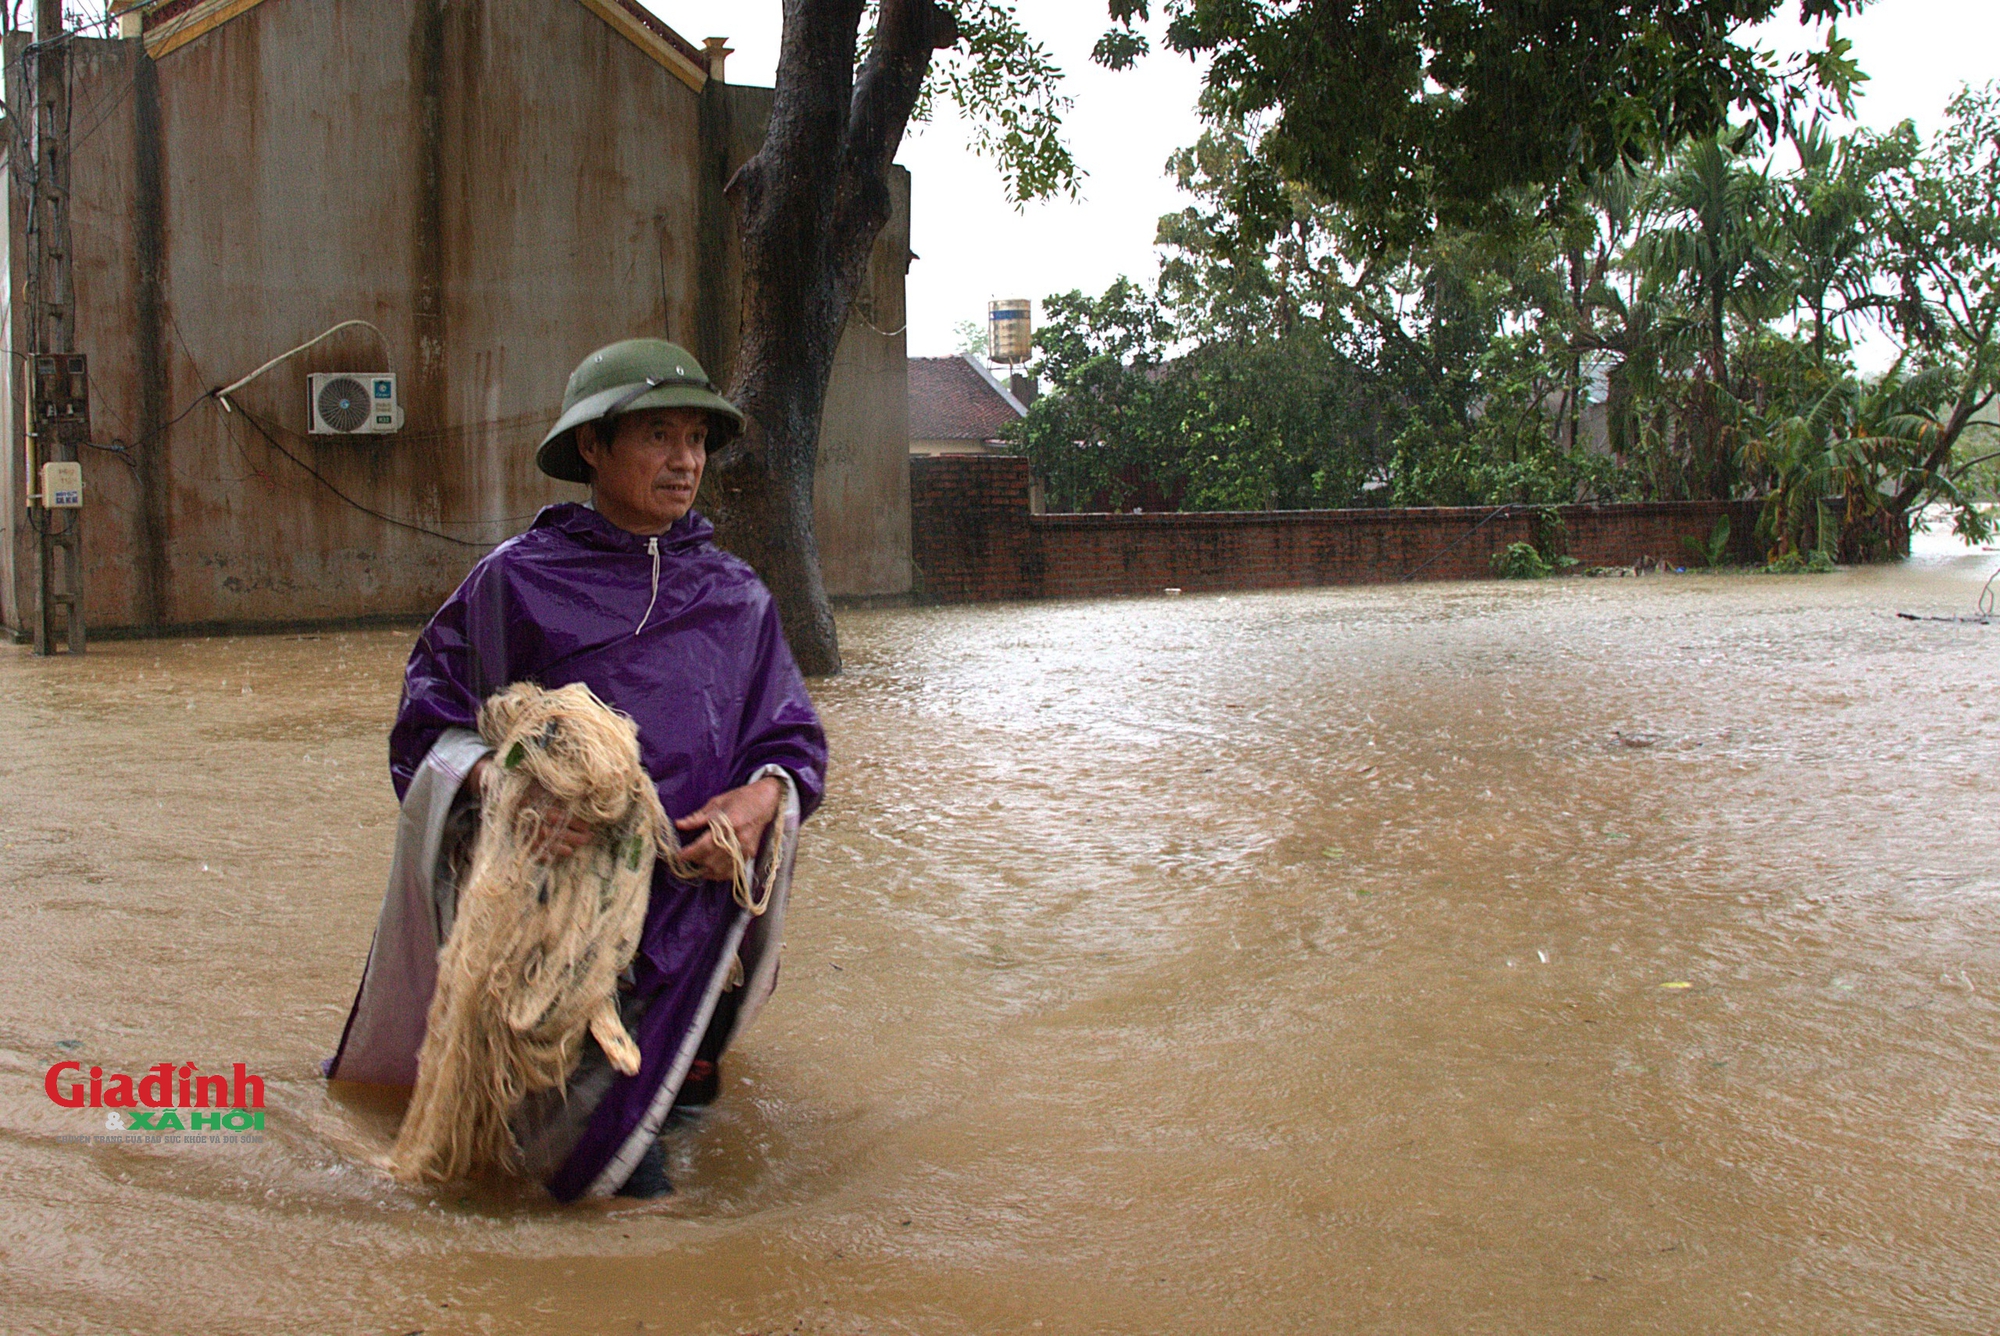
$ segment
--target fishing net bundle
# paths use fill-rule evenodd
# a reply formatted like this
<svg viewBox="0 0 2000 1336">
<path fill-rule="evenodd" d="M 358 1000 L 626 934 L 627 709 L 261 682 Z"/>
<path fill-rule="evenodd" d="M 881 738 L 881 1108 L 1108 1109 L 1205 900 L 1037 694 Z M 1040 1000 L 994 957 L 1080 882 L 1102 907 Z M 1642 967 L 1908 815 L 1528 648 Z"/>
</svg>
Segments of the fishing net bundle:
<svg viewBox="0 0 2000 1336">
<path fill-rule="evenodd" d="M 561 1088 L 577 1066 L 586 1032 L 595 1038 L 613 1067 L 628 1076 L 639 1071 L 640 1055 L 617 1012 L 617 981 L 636 951 L 656 857 L 680 878 L 699 880 L 702 874 L 682 858 L 677 835 L 640 760 L 636 726 L 579 683 L 549 691 L 522 682 L 493 695 L 479 711 L 479 731 L 496 753 L 482 796 L 480 827 L 439 966 L 413 1094 L 389 1163 L 394 1177 L 406 1183 L 460 1179 L 486 1170 L 513 1170 L 519 1158 L 507 1118 L 530 1094 Z M 728 819 L 715 815 L 708 832 L 733 860 L 732 892 L 753 915 L 769 902 L 770 882 L 752 892 L 753 875 Z M 550 853 L 549 836 L 574 818 L 595 829 L 599 835 L 566 857 Z"/>
</svg>

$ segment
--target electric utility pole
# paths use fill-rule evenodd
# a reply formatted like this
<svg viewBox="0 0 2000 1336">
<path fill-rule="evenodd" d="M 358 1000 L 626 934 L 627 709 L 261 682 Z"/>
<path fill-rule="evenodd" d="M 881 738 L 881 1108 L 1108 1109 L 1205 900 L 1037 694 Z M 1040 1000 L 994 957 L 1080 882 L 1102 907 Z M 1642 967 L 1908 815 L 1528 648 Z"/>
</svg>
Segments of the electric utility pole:
<svg viewBox="0 0 2000 1336">
<path fill-rule="evenodd" d="M 37 535 L 35 653 L 53 654 L 58 612 L 62 613 L 70 653 L 85 652 L 81 531 L 81 481 L 77 470 L 78 446 L 88 439 L 87 383 L 81 358 L 74 356 L 75 318 L 71 268 L 68 70 L 68 39 L 63 26 L 62 0 L 36 0 L 33 57 L 27 64 L 31 100 L 33 161 L 30 191 L 27 288 L 29 363 L 25 456 L 28 467 L 29 518 Z"/>
</svg>

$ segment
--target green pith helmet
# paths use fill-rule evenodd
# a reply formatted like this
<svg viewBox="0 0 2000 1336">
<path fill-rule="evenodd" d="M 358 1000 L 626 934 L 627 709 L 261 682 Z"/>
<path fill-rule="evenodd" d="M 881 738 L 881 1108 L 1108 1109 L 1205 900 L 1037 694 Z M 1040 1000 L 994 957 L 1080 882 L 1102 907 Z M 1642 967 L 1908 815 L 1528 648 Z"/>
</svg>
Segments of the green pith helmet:
<svg viewBox="0 0 2000 1336">
<path fill-rule="evenodd" d="M 566 481 L 589 482 L 588 471 L 576 448 L 575 431 L 580 425 L 634 411 L 658 408 L 697 408 L 710 412 L 713 422 L 709 439 L 709 449 L 716 449 L 740 433 L 745 422 L 742 412 L 717 392 L 697 360 L 679 345 L 661 339 L 637 338 L 610 344 L 587 357 L 570 376 L 563 399 L 561 416 L 538 448 L 536 462 L 543 473 Z"/>
</svg>

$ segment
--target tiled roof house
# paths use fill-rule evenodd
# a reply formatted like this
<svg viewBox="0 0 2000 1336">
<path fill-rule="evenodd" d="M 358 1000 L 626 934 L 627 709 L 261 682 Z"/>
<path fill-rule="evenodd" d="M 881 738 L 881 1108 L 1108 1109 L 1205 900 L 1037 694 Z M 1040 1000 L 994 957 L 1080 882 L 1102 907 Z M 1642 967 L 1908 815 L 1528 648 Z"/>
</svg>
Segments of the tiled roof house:
<svg viewBox="0 0 2000 1336">
<path fill-rule="evenodd" d="M 1026 414 L 1025 404 L 971 355 L 908 359 L 910 452 L 915 455 L 1012 453 L 1012 448 L 1000 439 L 1006 428 Z"/>
</svg>

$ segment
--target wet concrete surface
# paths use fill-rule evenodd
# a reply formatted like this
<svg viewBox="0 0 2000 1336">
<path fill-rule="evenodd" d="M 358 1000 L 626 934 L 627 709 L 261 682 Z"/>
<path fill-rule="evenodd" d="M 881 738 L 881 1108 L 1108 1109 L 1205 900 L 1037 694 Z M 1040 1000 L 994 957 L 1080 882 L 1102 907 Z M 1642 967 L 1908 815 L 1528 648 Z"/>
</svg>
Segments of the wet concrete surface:
<svg viewBox="0 0 2000 1336">
<path fill-rule="evenodd" d="M 1820 577 L 1700 575 L 852 613 L 842 623 L 851 672 L 815 688 L 836 748 L 832 796 L 807 833 L 780 995 L 725 1070 L 725 1099 L 671 1143 L 674 1199 L 559 1209 L 527 1190 L 402 1191 L 369 1166 L 393 1135 L 394 1107 L 330 1097 L 315 1068 L 335 1042 L 372 929 L 396 817 L 384 750 L 409 632 L 97 645 L 83 661 L 0 655 L 0 1329 L 69 1332 L 1988 1332 L 2000 1325 L 2000 829 L 1993 809 L 2000 626 L 1898 621 L 1893 612 L 1966 613 L 1995 559 L 1977 552 Z M 152 1144 L 47 1100 L 42 1073 L 64 1057 L 134 1074 L 162 1060 L 265 1073 L 271 1110 L 260 1142 Z"/>
</svg>

